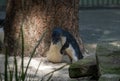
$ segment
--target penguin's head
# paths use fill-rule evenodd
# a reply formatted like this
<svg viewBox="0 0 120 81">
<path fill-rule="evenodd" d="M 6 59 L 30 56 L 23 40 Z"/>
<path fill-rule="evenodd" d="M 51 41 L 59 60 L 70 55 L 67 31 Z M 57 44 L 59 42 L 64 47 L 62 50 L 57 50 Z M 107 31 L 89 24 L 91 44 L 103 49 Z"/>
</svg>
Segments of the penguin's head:
<svg viewBox="0 0 120 81">
<path fill-rule="evenodd" d="M 61 38 L 63 30 L 60 28 L 54 28 L 52 32 L 52 40 L 53 44 L 55 44 L 61 40 Z"/>
</svg>

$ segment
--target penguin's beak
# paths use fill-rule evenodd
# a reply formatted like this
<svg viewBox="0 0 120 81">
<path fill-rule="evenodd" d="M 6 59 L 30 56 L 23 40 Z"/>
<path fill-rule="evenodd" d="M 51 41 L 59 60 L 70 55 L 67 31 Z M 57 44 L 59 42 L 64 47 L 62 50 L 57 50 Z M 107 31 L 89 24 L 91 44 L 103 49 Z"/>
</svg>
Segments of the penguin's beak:
<svg viewBox="0 0 120 81">
<path fill-rule="evenodd" d="M 56 37 L 52 38 L 53 45 L 54 44 L 56 44 L 60 41 L 60 37 Z"/>
</svg>

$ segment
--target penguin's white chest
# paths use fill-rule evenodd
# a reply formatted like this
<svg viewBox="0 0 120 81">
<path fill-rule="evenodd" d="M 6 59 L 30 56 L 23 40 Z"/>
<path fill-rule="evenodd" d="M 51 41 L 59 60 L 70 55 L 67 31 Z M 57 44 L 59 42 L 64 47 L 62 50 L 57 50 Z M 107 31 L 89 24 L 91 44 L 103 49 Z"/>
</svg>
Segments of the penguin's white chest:
<svg viewBox="0 0 120 81">
<path fill-rule="evenodd" d="M 66 50 L 67 54 L 71 57 L 73 63 L 77 61 L 78 61 L 78 59 L 75 54 L 76 54 L 74 49 L 70 43 L 69 46 Z"/>
<path fill-rule="evenodd" d="M 50 48 L 47 54 L 47 59 L 52 62 L 61 62 L 62 60 L 62 54 L 60 52 L 61 47 L 62 49 L 62 44 L 59 42 L 56 44 L 51 43 Z"/>
</svg>

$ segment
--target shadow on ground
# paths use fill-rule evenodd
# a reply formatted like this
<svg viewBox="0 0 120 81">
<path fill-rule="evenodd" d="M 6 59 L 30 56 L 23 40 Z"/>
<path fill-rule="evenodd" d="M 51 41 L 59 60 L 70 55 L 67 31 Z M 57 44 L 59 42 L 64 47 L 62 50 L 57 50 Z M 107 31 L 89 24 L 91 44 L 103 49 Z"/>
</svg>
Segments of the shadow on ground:
<svg viewBox="0 0 120 81">
<path fill-rule="evenodd" d="M 79 15 L 79 19 L 80 33 L 82 38 L 85 43 L 97 43 L 103 41 L 111 41 L 120 40 L 120 36 L 119 38 L 120 32 L 120 10 L 116 9 L 104 9 L 100 10 L 102 9 L 98 10 L 97 9 L 93 10 L 80 10 Z"/>
</svg>

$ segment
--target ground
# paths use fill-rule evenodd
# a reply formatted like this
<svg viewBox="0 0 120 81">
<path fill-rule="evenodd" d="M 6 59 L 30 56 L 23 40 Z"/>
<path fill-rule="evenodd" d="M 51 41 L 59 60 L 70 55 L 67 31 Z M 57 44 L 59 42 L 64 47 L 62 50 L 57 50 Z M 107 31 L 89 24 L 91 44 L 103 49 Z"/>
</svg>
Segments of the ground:
<svg viewBox="0 0 120 81">
<path fill-rule="evenodd" d="M 93 10 L 81 10 L 79 16 L 80 22 L 79 20 L 80 28 L 80 33 L 82 38 L 84 42 L 89 44 L 90 43 L 98 43 L 104 41 L 109 41 L 120 40 L 120 36 L 119 38 L 120 32 L 120 27 L 119 29 L 120 23 L 120 10 L 116 9 L 95 9 Z"/>
<path fill-rule="evenodd" d="M 79 14 L 79 18 L 80 34 L 82 39 L 85 45 L 85 46 L 88 50 L 90 54 L 94 54 L 94 53 L 97 43 L 108 41 L 116 41 L 120 40 L 120 27 L 119 29 L 120 23 L 120 13 L 119 9 L 92 9 L 90 10 L 80 10 Z"/>
<path fill-rule="evenodd" d="M 120 28 L 119 30 L 120 22 L 120 11 L 116 9 L 112 10 L 114 9 L 102 9 L 98 10 L 80 10 L 79 17 L 80 21 L 79 22 L 80 30 L 80 34 L 87 49 L 89 53 L 88 55 L 95 54 L 96 48 L 97 43 L 105 41 L 111 41 L 120 40 L 120 36 L 119 38 L 120 32 Z M 30 74 L 34 72 L 35 72 L 36 69 L 39 64 L 40 61 L 42 60 L 40 67 L 38 70 L 38 74 L 37 78 L 40 78 L 46 74 L 64 65 L 65 65 L 65 63 L 61 63 L 55 64 L 48 62 L 46 62 L 45 58 L 39 59 L 41 58 L 34 58 L 32 61 L 32 62 L 30 66 L 30 71 L 29 69 Z M 62 81 L 73 81 L 73 79 L 70 79 L 68 73 L 68 69 L 69 65 L 65 66 L 62 70 L 55 72 L 53 80 Z M 0 55 L 0 72 L 1 72 L 5 71 L 3 70 L 4 68 L 3 63 L 4 65 L 4 60 L 3 55 Z M 0 12 L 0 18 L 4 18 L 4 13 L 2 12 Z M 29 58 L 27 56 L 26 58 L 26 65 L 27 63 L 27 62 Z M 12 57 L 10 58 L 11 62 L 10 62 L 12 65 L 12 59 L 13 61 Z M 20 58 L 18 56 L 19 63 L 17 64 L 20 64 Z M 76 80 L 75 78 L 74 80 Z M 84 81 L 83 79 L 82 81 Z"/>
</svg>

